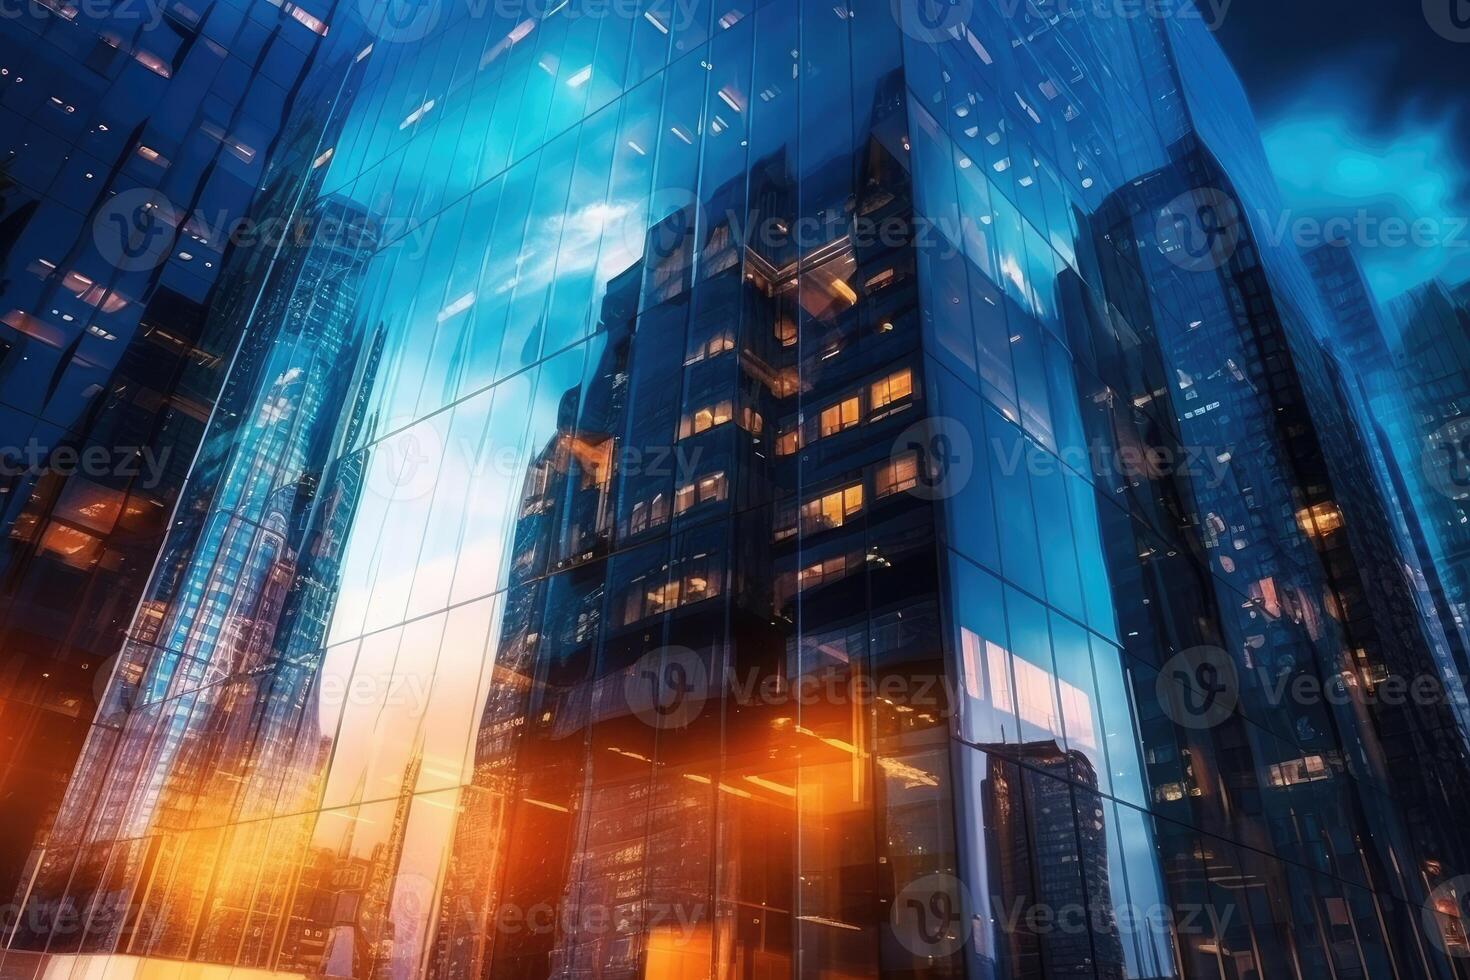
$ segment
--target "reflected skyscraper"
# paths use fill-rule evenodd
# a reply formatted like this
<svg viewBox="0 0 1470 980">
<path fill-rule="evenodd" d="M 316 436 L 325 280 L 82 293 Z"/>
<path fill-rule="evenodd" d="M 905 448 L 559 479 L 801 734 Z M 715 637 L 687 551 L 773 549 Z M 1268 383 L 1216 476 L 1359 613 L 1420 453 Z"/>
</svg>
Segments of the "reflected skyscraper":
<svg viewBox="0 0 1470 980">
<path fill-rule="evenodd" d="M 0 792 L 0 892 L 29 870 L 97 709 L 98 694 L 144 587 L 241 334 L 233 308 L 253 301 L 259 284 L 243 273 L 244 253 L 259 250 L 234 234 L 272 176 L 266 166 L 281 144 L 281 124 L 322 48 L 333 3 L 256 5 L 222 0 L 187 4 L 7 4 L 0 39 L 0 456 Z"/>
<path fill-rule="evenodd" d="M 1261 253 L 1247 227 L 1226 247 L 1195 247 L 1270 189 L 1247 108 L 1213 41 L 1198 24 L 1041 15 L 982 2 L 932 21 L 908 3 L 721 0 L 589 17 L 573 3 L 534 12 L 434 6 L 427 22 L 376 21 L 299 123 L 322 136 L 296 163 L 303 240 L 275 263 L 180 509 L 0 966 L 30 977 L 100 963 L 150 976 L 183 959 L 204 974 L 441 978 L 1454 976 L 1445 932 L 1420 915 L 1434 888 L 1470 870 L 1451 812 L 1466 766 L 1453 707 L 1272 700 L 1292 679 L 1441 674 L 1432 639 L 1322 344 L 1327 316 L 1299 256 Z M 1235 687 L 1210 687 L 1204 717 L 1179 712 L 1180 662 L 1206 647 Z"/>
</svg>

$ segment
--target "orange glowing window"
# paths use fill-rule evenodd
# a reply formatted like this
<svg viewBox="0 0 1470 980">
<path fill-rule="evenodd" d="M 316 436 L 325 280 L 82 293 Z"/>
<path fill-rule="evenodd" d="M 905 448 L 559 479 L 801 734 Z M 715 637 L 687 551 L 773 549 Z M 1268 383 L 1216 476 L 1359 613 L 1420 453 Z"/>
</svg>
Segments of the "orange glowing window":
<svg viewBox="0 0 1470 980">
<path fill-rule="evenodd" d="M 100 555 L 102 543 L 100 539 L 84 531 L 64 524 L 54 522 L 47 526 L 40 543 L 41 553 L 55 556 L 68 565 L 81 569 L 90 568 Z"/>
<path fill-rule="evenodd" d="M 813 532 L 842 526 L 851 517 L 861 511 L 863 504 L 863 488 L 861 484 L 855 484 L 848 487 L 825 494 L 804 504 L 802 508 L 802 526 L 805 531 Z"/>
<path fill-rule="evenodd" d="M 911 370 L 906 368 L 893 373 L 871 385 L 871 406 L 876 410 L 910 397 L 913 392 Z"/>
<path fill-rule="evenodd" d="M 699 504 L 722 500 L 726 498 L 726 477 L 722 471 L 702 478 L 697 481 L 680 487 L 675 496 L 675 514 L 681 514 Z"/>
<path fill-rule="evenodd" d="M 912 488 L 917 485 L 918 467 L 917 452 L 909 451 L 896 456 L 878 468 L 875 478 L 875 495 L 880 498 Z"/>
<path fill-rule="evenodd" d="M 57 516 L 91 530 L 104 534 L 111 531 L 122 510 L 123 495 L 118 492 L 78 478 L 69 481 L 55 512 Z"/>
<path fill-rule="evenodd" d="M 794 426 L 791 430 L 779 434 L 776 441 L 775 451 L 778 456 L 785 456 L 794 454 L 800 446 L 800 437 L 799 428 Z"/>
<path fill-rule="evenodd" d="M 727 399 L 714 404 L 702 407 L 684 416 L 681 421 L 679 438 L 686 438 L 730 421 L 732 417 L 732 402 Z"/>
<path fill-rule="evenodd" d="M 1296 515 L 1297 522 L 1303 531 L 1311 537 L 1322 537 L 1341 528 L 1343 524 L 1342 514 L 1335 504 L 1329 501 L 1316 504 L 1299 510 Z"/>
<path fill-rule="evenodd" d="M 856 395 L 823 409 L 820 415 L 819 433 L 823 437 L 829 436 L 858 424 L 860 420 L 860 403 Z"/>
</svg>

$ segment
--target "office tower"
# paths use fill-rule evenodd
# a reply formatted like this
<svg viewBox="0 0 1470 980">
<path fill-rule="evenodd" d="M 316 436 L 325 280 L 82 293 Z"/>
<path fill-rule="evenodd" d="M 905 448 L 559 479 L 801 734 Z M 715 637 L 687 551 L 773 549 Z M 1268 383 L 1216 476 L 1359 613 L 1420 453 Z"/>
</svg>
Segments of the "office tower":
<svg viewBox="0 0 1470 980">
<path fill-rule="evenodd" d="M 1199 526 L 1218 607 L 1218 638 L 1204 641 L 1227 651 L 1239 685 L 1243 729 L 1211 728 L 1222 743 L 1202 756 L 1191 746 L 1180 790 L 1187 794 L 1219 779 L 1228 826 L 1244 808 L 1268 815 L 1261 825 L 1281 855 L 1317 847 L 1335 874 L 1404 898 L 1412 911 L 1446 881 L 1443 868 L 1462 864 L 1464 842 L 1451 813 L 1465 779 L 1464 701 L 1459 674 L 1421 604 L 1417 580 L 1406 573 L 1401 537 L 1375 478 L 1370 446 L 1357 429 L 1340 367 L 1324 350 L 1329 320 L 1315 284 L 1295 248 L 1275 243 L 1255 226 L 1281 211 L 1238 82 L 1208 40 L 1169 24 L 1188 129 L 1173 145 L 1174 164 L 1128 184 L 1117 196 L 1111 238 L 1135 237 L 1148 305 L 1135 322 L 1153 318 L 1184 442 L 1230 458 L 1230 468 L 1215 481 L 1194 481 L 1186 523 Z M 1272 936 L 1269 928 L 1231 937 L 1231 948 L 1268 942 L 1325 961 L 1334 954 L 1329 932 L 1317 943 L 1301 933 L 1301 922 L 1324 919 L 1303 897 L 1321 888 L 1290 861 L 1283 862 L 1293 904 L 1275 913 L 1293 934 Z M 1360 946 L 1361 970 L 1432 970 L 1430 963 L 1414 962 L 1416 942 L 1400 930 L 1418 928 L 1381 901 L 1346 889 L 1341 899 L 1353 910 L 1363 898 L 1377 907 L 1385 932 Z M 1265 694 L 1267 688 L 1304 676 L 1346 684 L 1356 693 L 1350 704 Z M 1311 797 L 1323 829 L 1304 840 L 1281 821 Z M 1378 692 L 1386 678 L 1422 678 L 1428 692 L 1423 698 L 1391 698 Z M 1222 880 L 1255 863 L 1245 852 L 1211 846 Z M 1181 587 L 1166 600 L 1187 609 L 1203 590 Z M 1329 903 L 1327 918 L 1343 926 L 1355 915 Z M 1183 548 L 1167 544 L 1155 552 L 1171 557 Z M 1245 843 L 1253 832 L 1226 835 Z"/>
<path fill-rule="evenodd" d="M 239 337 L 225 311 L 253 297 L 256 283 L 222 278 L 234 231 L 264 183 L 281 123 L 324 37 L 327 5 L 223 3 L 7 4 L 0 36 L 0 448 L 6 463 L 0 485 L 0 844 L 0 890 L 9 898 L 64 791 L 115 656 L 144 586 Z"/>
<path fill-rule="evenodd" d="M 1426 529 L 1445 519 L 1443 502 L 1432 477 L 1446 473 L 1443 446 L 1426 454 L 1421 429 L 1439 414 L 1416 395 L 1422 378 L 1435 379 L 1442 372 L 1424 363 L 1406 364 L 1396 359 L 1387 336 L 1400 337 L 1372 295 L 1362 269 L 1348 243 L 1335 240 L 1303 253 L 1332 316 L 1327 348 L 1339 366 L 1347 391 L 1345 401 L 1356 410 L 1357 421 L 1382 486 L 1384 499 L 1402 532 L 1404 557 L 1412 560 L 1412 572 L 1421 582 L 1419 590 L 1432 633 L 1437 632 L 1462 679 L 1470 674 L 1470 643 L 1457 610 L 1464 605 L 1446 592 L 1446 579 L 1455 583 L 1456 575 L 1450 568 L 1444 573 Z M 1451 351 L 1459 343 L 1451 333 L 1442 341 Z M 1440 422 L 1426 428 L 1430 434 L 1441 426 Z"/>
<path fill-rule="evenodd" d="M 1368 284 L 1363 270 L 1349 242 L 1342 240 L 1333 240 L 1303 252 L 1303 258 L 1322 292 L 1324 301 L 1332 313 L 1333 337 L 1343 358 L 1351 362 L 1355 370 L 1365 378 L 1391 368 L 1391 356 L 1384 330 L 1384 317 Z"/>
<path fill-rule="evenodd" d="M 1385 304 L 1394 332 L 1393 371 L 1383 379 L 1380 398 L 1390 408 L 1384 414 L 1394 428 L 1396 450 L 1406 473 L 1412 474 L 1412 492 L 1424 522 L 1425 533 L 1455 621 L 1464 629 L 1470 621 L 1470 568 L 1470 514 L 1465 497 L 1464 437 L 1469 433 L 1462 416 L 1470 403 L 1470 313 L 1441 282 L 1431 281 L 1415 287 Z"/>
<path fill-rule="evenodd" d="M 531 12 L 429 6 L 376 27 L 312 107 L 323 136 L 301 170 L 303 222 L 339 215 L 362 236 L 317 237 L 274 269 L 146 595 L 0 965 L 15 975 L 99 968 L 356 977 L 974 976 L 985 977 L 1452 976 L 1453 927 L 1424 909 L 1467 869 L 1452 817 L 1462 767 L 1451 706 L 1273 697 L 1282 679 L 1417 675 L 1434 666 L 1409 585 L 1383 571 L 1395 545 L 1319 347 L 1325 315 L 1300 257 L 1262 253 L 1249 238 L 1184 259 L 1180 229 L 1217 233 L 1222 209 L 1253 205 L 1271 186 L 1238 84 L 1199 24 L 1041 16 L 1008 7 L 719 0 L 592 16 L 573 3 Z M 1187 688 L 1200 657 L 1234 687 Z"/>
</svg>

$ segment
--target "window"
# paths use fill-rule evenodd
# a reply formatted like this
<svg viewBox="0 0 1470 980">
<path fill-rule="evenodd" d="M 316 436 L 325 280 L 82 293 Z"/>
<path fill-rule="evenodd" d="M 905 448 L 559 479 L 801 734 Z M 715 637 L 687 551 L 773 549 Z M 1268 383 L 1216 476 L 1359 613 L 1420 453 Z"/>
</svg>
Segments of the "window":
<svg viewBox="0 0 1470 980">
<path fill-rule="evenodd" d="M 637 534 L 662 524 L 668 519 L 668 504 L 664 495 L 660 492 L 650 501 L 638 501 L 632 506 L 627 529 L 627 534 Z"/>
<path fill-rule="evenodd" d="M 732 402 L 727 399 L 714 404 L 703 407 L 682 417 L 680 427 L 679 438 L 683 439 L 695 434 L 706 431 L 730 421 L 732 417 Z"/>
<path fill-rule="evenodd" d="M 800 428 L 793 423 L 791 429 L 778 434 L 775 447 L 776 456 L 785 456 L 794 454 L 800 447 Z"/>
<path fill-rule="evenodd" d="M 909 451 L 895 456 L 889 461 L 879 466 L 875 478 L 875 496 L 880 498 L 910 489 L 917 485 L 918 463 L 917 452 Z"/>
<path fill-rule="evenodd" d="M 871 386 L 871 406 L 875 411 L 912 396 L 912 374 L 910 369 L 905 368 L 875 382 Z"/>
<path fill-rule="evenodd" d="M 760 435 L 764 428 L 764 420 L 758 411 L 748 405 L 741 405 L 739 423 L 742 428 L 755 435 Z"/>
<path fill-rule="evenodd" d="M 861 511 L 863 504 L 863 488 L 861 483 L 830 492 L 804 504 L 802 508 L 802 529 L 808 533 L 842 526 L 852 516 Z"/>
<path fill-rule="evenodd" d="M 797 341 L 797 332 L 795 324 L 788 318 L 780 317 L 775 324 L 775 335 L 782 347 L 789 347 L 795 345 Z"/>
<path fill-rule="evenodd" d="M 675 514 L 681 514 L 700 504 L 726 499 L 727 483 L 724 471 L 702 477 L 695 482 L 679 487 L 675 497 Z"/>
<path fill-rule="evenodd" d="M 860 405 L 858 396 L 852 396 L 822 410 L 820 417 L 819 430 L 821 438 L 829 436 L 858 424 L 860 420 Z"/>
<path fill-rule="evenodd" d="M 797 509 L 794 502 L 784 502 L 776 504 L 776 512 L 773 531 L 773 540 L 779 542 L 795 536 L 797 528 Z"/>
<path fill-rule="evenodd" d="M 843 554 L 810 564 L 801 570 L 798 583 L 799 589 L 803 591 L 836 581 L 844 576 L 848 571 L 849 557 Z"/>
<path fill-rule="evenodd" d="M 732 333 L 728 330 L 703 340 L 695 340 L 692 344 L 685 361 L 685 365 L 691 365 L 734 349 L 735 345 Z"/>
</svg>

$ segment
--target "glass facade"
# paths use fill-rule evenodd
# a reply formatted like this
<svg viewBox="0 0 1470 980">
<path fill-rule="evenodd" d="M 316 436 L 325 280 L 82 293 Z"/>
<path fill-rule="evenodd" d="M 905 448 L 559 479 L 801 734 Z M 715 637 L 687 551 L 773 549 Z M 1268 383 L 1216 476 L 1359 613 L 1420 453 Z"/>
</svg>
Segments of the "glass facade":
<svg viewBox="0 0 1470 980">
<path fill-rule="evenodd" d="M 1462 407 L 1470 397 L 1470 341 L 1465 328 L 1470 322 L 1470 302 L 1433 280 L 1409 291 L 1387 303 L 1387 319 L 1392 333 L 1391 362 L 1373 376 L 1373 396 L 1390 429 L 1412 495 L 1422 520 L 1428 550 L 1443 588 L 1450 617 L 1460 632 L 1470 629 L 1470 502 L 1466 495 L 1466 429 Z M 1470 676 L 1469 656 L 1462 662 L 1462 672 Z"/>
<path fill-rule="evenodd" d="M 8 980 L 100 969 L 141 976 L 522 977 L 1447 977 L 1470 949 L 1452 911 L 1470 862 L 1456 808 L 1470 786 L 1459 679 L 1436 632 L 1326 337 L 1331 317 L 1301 256 L 1263 247 L 1240 216 L 1273 191 L 1238 83 L 1202 26 L 1149 19 L 1050 17 L 1017 5 L 730 0 L 584 5 L 425 6 L 347 12 L 312 75 L 263 207 L 302 231 L 280 251 L 239 257 L 260 298 L 222 313 L 243 340 L 56 819 L 22 889 L 0 970 Z M 1378 693 L 1391 679 L 1439 684 L 1412 706 Z M 1300 694 L 1311 679 L 1351 688 L 1342 699 Z"/>
<path fill-rule="evenodd" d="M 222 278 L 234 228 L 270 178 L 266 163 L 326 29 L 327 5 L 218 2 L 121 3 L 9 0 L 0 6 L 0 832 L 0 892 L 8 902 L 60 802 L 117 652 L 142 592 L 240 335 L 225 310 L 249 301 L 255 287 L 248 280 Z"/>
</svg>

